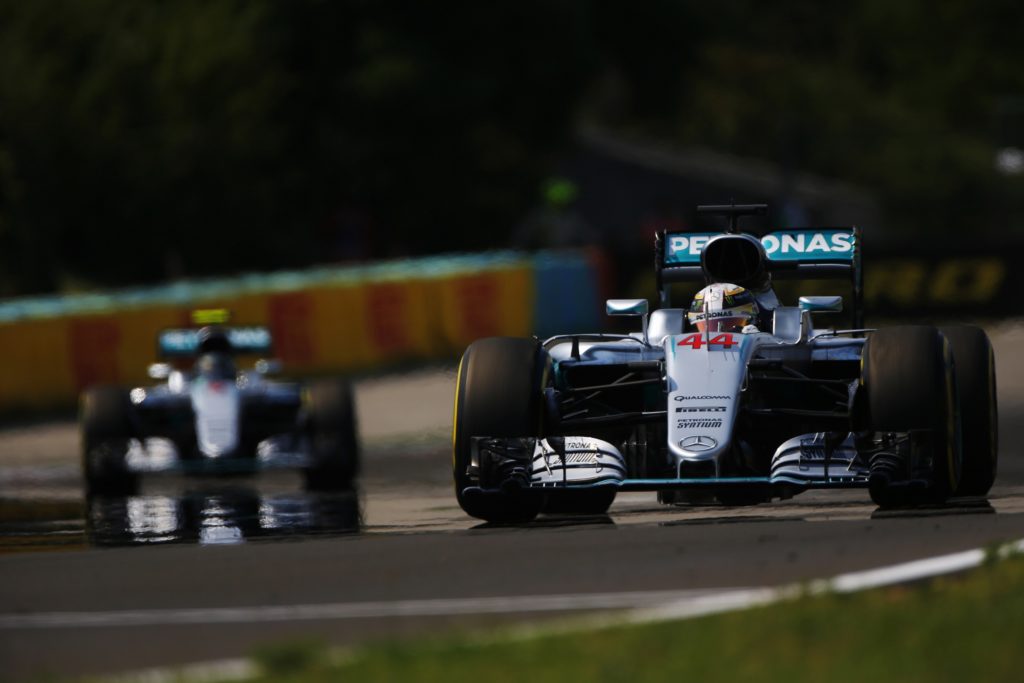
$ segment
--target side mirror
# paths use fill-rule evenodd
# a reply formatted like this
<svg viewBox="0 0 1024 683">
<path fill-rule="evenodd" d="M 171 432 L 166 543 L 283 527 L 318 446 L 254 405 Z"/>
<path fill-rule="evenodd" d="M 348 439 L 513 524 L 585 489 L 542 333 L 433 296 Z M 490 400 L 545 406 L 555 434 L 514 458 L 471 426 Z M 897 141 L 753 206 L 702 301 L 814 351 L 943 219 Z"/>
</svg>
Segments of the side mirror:
<svg viewBox="0 0 1024 683">
<path fill-rule="evenodd" d="M 148 366 L 148 376 L 153 379 L 167 379 L 170 375 L 172 369 L 170 365 L 166 363 L 154 363 Z"/>
<path fill-rule="evenodd" d="M 606 301 L 606 314 L 610 316 L 642 316 L 642 326 L 643 340 L 645 344 L 649 344 L 648 333 L 648 321 L 649 305 L 647 299 L 610 299 Z"/>
<path fill-rule="evenodd" d="M 810 313 L 829 312 L 841 312 L 843 309 L 843 300 L 841 296 L 801 296 L 799 299 L 799 307 L 801 311 L 805 311 Z"/>
<path fill-rule="evenodd" d="M 282 368 L 282 364 L 280 360 L 274 359 L 260 359 L 253 365 L 256 372 L 262 375 L 273 374 L 279 373 Z"/>
<path fill-rule="evenodd" d="M 606 301 L 606 314 L 610 316 L 646 316 L 650 310 L 647 299 L 610 299 Z"/>
</svg>

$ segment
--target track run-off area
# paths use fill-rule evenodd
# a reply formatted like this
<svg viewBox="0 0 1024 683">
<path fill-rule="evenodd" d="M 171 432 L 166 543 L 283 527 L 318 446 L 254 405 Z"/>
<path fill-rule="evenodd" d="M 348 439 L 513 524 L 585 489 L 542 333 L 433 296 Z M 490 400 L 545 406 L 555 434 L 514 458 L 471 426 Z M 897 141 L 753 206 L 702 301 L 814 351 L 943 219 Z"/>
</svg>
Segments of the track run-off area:
<svg viewBox="0 0 1024 683">
<path fill-rule="evenodd" d="M 278 474 L 240 479 L 197 480 L 171 476 L 146 479 L 139 497 L 85 503 L 77 460 L 77 427 L 66 420 L 0 430 L 0 668 L 6 681 L 43 676 L 112 673 L 245 656 L 261 645 L 310 639 L 344 646 L 384 638 L 418 638 L 451 630 L 490 629 L 498 625 L 714 599 L 946 555 L 1024 538 L 1024 326 L 1008 324 L 989 328 L 996 354 L 1000 412 L 1000 469 L 989 500 L 960 500 L 938 508 L 880 512 L 864 491 L 820 491 L 753 507 L 664 507 L 650 494 L 621 494 L 607 515 L 587 518 L 545 517 L 528 526 L 490 527 L 465 516 L 455 503 L 450 477 L 450 435 L 454 368 L 440 367 L 360 381 L 357 385 L 358 414 L 364 451 L 363 475 L 357 493 L 328 497 L 302 494 L 298 475 Z"/>
</svg>

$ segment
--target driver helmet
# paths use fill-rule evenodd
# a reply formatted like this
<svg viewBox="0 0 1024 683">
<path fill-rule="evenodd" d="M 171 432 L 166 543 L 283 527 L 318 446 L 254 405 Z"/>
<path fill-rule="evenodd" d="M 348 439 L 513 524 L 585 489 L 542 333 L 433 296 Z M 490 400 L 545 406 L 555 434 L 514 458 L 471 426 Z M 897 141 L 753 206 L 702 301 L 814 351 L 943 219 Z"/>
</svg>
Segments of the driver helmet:
<svg viewBox="0 0 1024 683">
<path fill-rule="evenodd" d="M 688 320 L 699 332 L 744 332 L 751 326 L 756 325 L 759 310 L 753 295 L 742 287 L 727 283 L 715 283 L 707 286 L 697 293 L 688 312 Z"/>
</svg>

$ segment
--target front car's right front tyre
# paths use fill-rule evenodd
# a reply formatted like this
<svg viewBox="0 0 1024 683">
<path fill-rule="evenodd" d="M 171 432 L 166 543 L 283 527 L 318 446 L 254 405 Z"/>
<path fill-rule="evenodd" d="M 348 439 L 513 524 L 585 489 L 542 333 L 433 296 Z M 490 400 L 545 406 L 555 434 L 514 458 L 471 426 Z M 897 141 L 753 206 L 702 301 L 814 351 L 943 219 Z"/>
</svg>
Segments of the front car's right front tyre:
<svg viewBox="0 0 1024 683">
<path fill-rule="evenodd" d="M 547 353 L 536 339 L 496 337 L 478 340 L 468 347 L 460 362 L 457 379 L 453 421 L 453 474 L 456 496 L 461 508 L 469 515 L 492 523 L 513 523 L 531 521 L 540 511 L 545 501 L 540 496 L 511 492 L 482 496 L 466 495 L 465 488 L 481 484 L 470 470 L 472 437 L 540 437 L 543 430 L 543 392 L 550 363 Z"/>
</svg>

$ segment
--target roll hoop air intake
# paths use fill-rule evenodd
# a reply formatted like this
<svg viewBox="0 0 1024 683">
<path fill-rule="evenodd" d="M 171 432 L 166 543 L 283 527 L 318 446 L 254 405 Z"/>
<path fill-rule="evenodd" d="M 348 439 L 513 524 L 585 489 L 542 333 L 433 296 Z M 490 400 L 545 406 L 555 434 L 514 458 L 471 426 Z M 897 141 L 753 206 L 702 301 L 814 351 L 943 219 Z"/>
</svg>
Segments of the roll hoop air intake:
<svg viewBox="0 0 1024 683">
<path fill-rule="evenodd" d="M 764 247 L 758 239 L 752 236 L 743 234 L 726 234 L 711 239 L 701 253 L 701 265 L 709 283 L 731 283 L 755 291 L 761 291 L 769 285 L 769 274 L 766 266 L 767 256 Z"/>
</svg>

